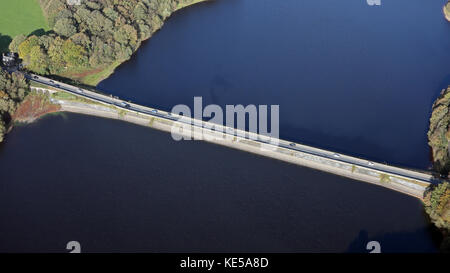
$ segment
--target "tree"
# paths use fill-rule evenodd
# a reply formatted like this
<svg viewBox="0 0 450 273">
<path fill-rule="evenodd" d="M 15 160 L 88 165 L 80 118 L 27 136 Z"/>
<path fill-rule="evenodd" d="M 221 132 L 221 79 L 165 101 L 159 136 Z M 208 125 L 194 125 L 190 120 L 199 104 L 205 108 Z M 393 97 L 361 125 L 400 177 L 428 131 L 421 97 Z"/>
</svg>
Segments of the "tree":
<svg viewBox="0 0 450 273">
<path fill-rule="evenodd" d="M 3 141 L 7 126 L 10 121 L 12 116 L 16 109 L 18 104 L 22 101 L 28 92 L 29 88 L 28 82 L 22 74 L 18 73 L 14 73 L 11 75 L 4 71 L 0 69 L 0 142 Z"/>
<path fill-rule="evenodd" d="M 36 46 L 39 46 L 39 39 L 38 37 L 33 35 L 33 36 L 28 37 L 25 41 L 20 44 L 18 48 L 18 51 L 20 58 L 24 59 L 28 58 L 32 48 Z"/>
<path fill-rule="evenodd" d="M 13 52 L 18 52 L 19 48 L 19 45 L 27 39 L 27 37 L 25 35 L 21 34 L 19 35 L 17 35 L 12 41 L 9 46 L 10 51 Z"/>
<path fill-rule="evenodd" d="M 142 3 L 138 3 L 134 9 L 133 13 L 134 15 L 134 19 L 137 20 L 143 20 L 148 17 L 147 9 L 145 5 Z"/>
<path fill-rule="evenodd" d="M 1 143 L 4 139 L 4 136 L 6 132 L 6 126 L 5 122 L 1 119 L 1 115 L 0 117 L 0 141 Z"/>
<path fill-rule="evenodd" d="M 58 34 L 67 37 L 69 37 L 77 33 L 77 29 L 73 20 L 69 18 L 60 18 L 56 23 L 54 27 L 54 31 Z"/>
<path fill-rule="evenodd" d="M 136 46 L 137 40 L 138 38 L 136 29 L 135 29 L 130 25 L 125 25 L 120 28 L 114 33 L 114 39 L 119 43 L 123 45 L 131 45 L 132 47 Z"/>
<path fill-rule="evenodd" d="M 81 67 L 86 65 L 88 61 L 85 49 L 81 46 L 74 44 L 70 39 L 65 41 L 62 48 L 62 52 L 63 58 L 66 63 L 71 66 L 77 67 Z"/>
<path fill-rule="evenodd" d="M 29 61 L 28 68 L 33 71 L 40 74 L 47 74 L 48 72 L 48 67 L 49 63 L 48 61 L 48 57 L 45 53 L 41 48 L 40 46 L 34 46 L 33 48 L 32 46 L 29 56 Z"/>
<path fill-rule="evenodd" d="M 60 37 L 56 37 L 53 41 L 48 50 L 48 55 L 50 60 L 50 64 L 49 66 L 50 72 L 54 74 L 57 73 L 61 72 L 65 66 L 65 61 L 62 53 L 63 49 L 64 40 Z"/>
</svg>

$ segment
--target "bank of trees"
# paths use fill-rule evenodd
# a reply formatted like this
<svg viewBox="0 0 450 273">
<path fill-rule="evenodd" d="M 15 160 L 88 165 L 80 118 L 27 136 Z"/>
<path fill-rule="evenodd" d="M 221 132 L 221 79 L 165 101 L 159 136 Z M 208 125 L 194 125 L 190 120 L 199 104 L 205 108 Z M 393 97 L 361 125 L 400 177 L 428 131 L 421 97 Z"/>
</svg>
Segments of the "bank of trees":
<svg viewBox="0 0 450 273">
<path fill-rule="evenodd" d="M 448 175 L 450 168 L 449 146 L 450 136 L 450 115 L 449 111 L 450 107 L 450 87 L 448 89 L 442 92 L 440 96 L 436 101 L 433 106 L 432 114 L 430 120 L 430 124 L 428 134 L 428 138 L 429 144 L 432 148 L 434 165 L 435 170 L 439 172 L 444 175 Z"/>
<path fill-rule="evenodd" d="M 0 142 L 2 142 L 5 134 L 7 125 L 11 120 L 11 118 L 16 109 L 18 105 L 25 97 L 29 91 L 29 87 L 27 82 L 23 75 L 18 73 L 14 73 L 11 75 L 4 71 L 0 69 Z"/>
<path fill-rule="evenodd" d="M 47 18 L 52 31 L 40 36 L 32 35 L 28 37 L 21 35 L 14 38 L 10 45 L 10 51 L 19 52 L 19 56 L 23 59 L 27 69 L 43 75 L 50 74 L 59 74 L 67 70 L 87 70 L 127 60 L 139 46 L 142 41 L 148 38 L 162 26 L 164 19 L 180 6 L 187 4 L 195 0 L 101 0 L 81 1 L 81 5 L 68 5 L 66 0 L 40 0 L 40 3 Z"/>
<path fill-rule="evenodd" d="M 18 53 L 27 69 L 43 75 L 58 75 L 68 70 L 81 71 L 92 70 L 127 60 L 138 48 L 143 40 L 147 39 L 162 26 L 165 19 L 178 8 L 191 3 L 196 0 L 81 0 L 81 5 L 69 5 L 67 0 L 38 0 L 52 30 L 46 33 L 40 33 L 36 35 L 19 35 L 14 38 L 9 45 L 10 51 Z M 18 105 L 25 97 L 29 89 L 28 82 L 19 74 L 10 75 L 1 70 L 0 77 L 0 142 L 2 141 L 8 125 Z"/>
<path fill-rule="evenodd" d="M 447 181 L 438 185 L 433 185 L 425 197 L 424 200 L 425 209 L 429 216 L 434 225 L 443 231 L 444 239 L 441 247 L 443 251 L 450 252 L 450 185 Z"/>
</svg>

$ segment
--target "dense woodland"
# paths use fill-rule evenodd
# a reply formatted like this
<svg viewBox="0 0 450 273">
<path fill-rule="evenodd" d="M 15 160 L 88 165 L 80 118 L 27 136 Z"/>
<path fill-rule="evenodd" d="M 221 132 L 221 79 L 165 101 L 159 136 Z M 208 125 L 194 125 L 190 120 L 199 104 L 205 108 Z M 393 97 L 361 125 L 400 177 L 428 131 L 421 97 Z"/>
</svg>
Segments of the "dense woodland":
<svg viewBox="0 0 450 273">
<path fill-rule="evenodd" d="M 449 148 L 450 138 L 450 86 L 442 91 L 439 97 L 433 104 L 428 134 L 428 138 L 429 144 L 432 149 L 433 159 L 433 168 L 442 175 L 448 178 L 450 170 L 450 152 Z M 433 185 L 429 190 L 424 199 L 425 209 L 433 223 L 443 232 L 444 238 L 443 242 L 441 246 L 442 250 L 446 252 L 450 252 L 450 184 L 447 182 L 437 185 Z M 450 21 L 450 0 L 443 8 L 446 19 Z"/>
<path fill-rule="evenodd" d="M 431 146 L 433 154 L 434 168 L 437 171 L 441 173 L 441 175 L 448 176 L 450 169 L 449 144 L 450 138 L 450 87 L 441 93 L 440 97 L 434 103 L 428 134 L 429 145 Z M 440 229 L 443 231 L 444 237 L 444 241 L 442 247 L 444 251 L 450 252 L 450 184 L 446 182 L 438 186 L 433 187 L 427 195 L 424 201 L 426 211 L 430 217 L 431 221 Z"/>
<path fill-rule="evenodd" d="M 450 115 L 449 111 L 450 107 L 450 88 L 443 91 L 439 97 L 435 102 L 433 106 L 432 117 L 431 115 L 428 136 L 429 144 L 432 149 L 433 154 L 434 168 L 443 175 L 448 175 L 450 168 L 449 146 L 450 134 L 450 130 L 449 126 L 450 122 Z"/>
<path fill-rule="evenodd" d="M 81 1 L 81 5 L 68 5 L 66 0 L 39 0 L 52 31 L 44 34 L 38 32 L 34 35 L 27 36 L 21 35 L 14 38 L 10 45 L 10 50 L 17 53 L 23 59 L 27 69 L 44 75 L 49 74 L 59 74 L 67 70 L 73 70 L 82 71 L 106 66 L 115 62 L 122 62 L 129 59 L 139 46 L 143 40 L 147 39 L 163 25 L 163 21 L 175 10 L 194 1 L 195 0 L 101 0 Z"/>
<path fill-rule="evenodd" d="M 10 121 L 12 116 L 16 109 L 18 105 L 24 98 L 28 92 L 29 88 L 28 84 L 26 80 L 23 75 L 18 73 L 14 73 L 11 75 L 4 71 L 0 69 L 0 141 L 1 143 L 6 132 L 7 125 Z"/>
<path fill-rule="evenodd" d="M 9 45 L 10 52 L 18 52 L 26 69 L 42 75 L 60 75 L 67 71 L 88 71 L 106 67 L 112 64 L 119 64 L 129 59 L 139 46 L 143 40 L 150 38 L 152 34 L 162 27 L 164 20 L 178 9 L 199 0 L 80 0 L 81 5 L 68 5 L 68 0 L 38 0 L 52 30 L 47 32 L 37 30 L 29 35 L 17 35 Z M 17 106 L 25 97 L 29 89 L 26 81 L 20 75 L 9 75 L 2 71 L 0 75 L 0 142 L 2 141 L 8 124 Z"/>
<path fill-rule="evenodd" d="M 443 232 L 444 239 L 441 245 L 441 249 L 446 252 L 450 252 L 450 184 L 447 182 L 445 182 L 437 185 L 433 185 L 429 190 L 424 199 L 424 203 L 425 209 L 431 220 L 435 225 L 438 228 Z"/>
</svg>

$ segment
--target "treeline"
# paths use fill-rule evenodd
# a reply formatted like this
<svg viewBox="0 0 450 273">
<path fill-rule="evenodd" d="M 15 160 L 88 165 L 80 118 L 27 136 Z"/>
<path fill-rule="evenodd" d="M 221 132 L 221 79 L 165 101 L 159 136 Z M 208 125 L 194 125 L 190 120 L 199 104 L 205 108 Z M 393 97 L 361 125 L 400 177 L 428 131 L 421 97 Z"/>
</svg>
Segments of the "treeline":
<svg viewBox="0 0 450 273">
<path fill-rule="evenodd" d="M 429 216 L 434 225 L 443 231 L 444 239 L 441 247 L 443 251 L 450 252 L 450 184 L 447 182 L 445 182 L 437 185 L 433 185 L 425 197 L 424 200 L 425 209 Z"/>
<path fill-rule="evenodd" d="M 87 71 L 125 61 L 137 50 L 143 40 L 150 38 L 152 34 L 162 27 L 164 20 L 179 8 L 202 0 L 80 0 L 81 5 L 67 5 L 72 1 L 62 0 L 38 0 L 52 30 L 38 35 L 17 35 L 9 45 L 10 52 L 18 52 L 26 69 L 44 75 L 60 75 L 68 71 Z M 1 69 L 0 78 L 0 142 L 2 142 L 9 123 L 18 105 L 25 97 L 29 89 L 26 79 L 20 74 L 10 75 Z"/>
<path fill-rule="evenodd" d="M 86 71 L 100 67 L 104 67 L 115 62 L 122 62 L 130 58 L 143 41 L 148 38 L 163 25 L 163 22 L 174 10 L 197 0 L 84 0 L 80 1 L 81 5 L 68 5 L 68 0 L 39 0 L 52 31 L 40 36 L 32 35 L 28 37 L 21 35 L 14 38 L 10 45 L 10 50 L 18 53 L 23 60 L 26 68 L 40 74 L 62 74 L 67 71 Z"/>
<path fill-rule="evenodd" d="M 450 136 L 450 87 L 440 93 L 440 95 L 433 105 L 428 134 L 428 140 L 433 152 L 433 168 L 444 176 L 448 176 L 450 169 L 449 144 Z M 443 241 L 441 245 L 441 251 L 450 252 L 450 185 L 447 181 L 443 183 L 431 186 L 424 199 L 424 206 L 426 211 L 434 225 L 442 231 L 443 237 Z"/>
<path fill-rule="evenodd" d="M 450 130 L 449 126 L 450 122 L 450 115 L 449 111 L 450 103 L 450 88 L 446 89 L 448 90 L 443 90 L 440 96 L 433 105 L 432 112 L 428 134 L 428 138 L 429 144 L 432 149 L 433 157 L 433 166 L 435 170 L 439 172 L 443 175 L 447 176 L 450 170 L 449 144 L 450 136 Z"/>
<path fill-rule="evenodd" d="M 2 142 L 7 129 L 7 126 L 10 122 L 12 116 L 20 102 L 24 99 L 27 94 L 28 94 L 29 88 L 27 81 L 22 74 L 18 73 L 14 73 L 11 75 L 4 71 L 0 69 L 0 142 Z"/>
</svg>

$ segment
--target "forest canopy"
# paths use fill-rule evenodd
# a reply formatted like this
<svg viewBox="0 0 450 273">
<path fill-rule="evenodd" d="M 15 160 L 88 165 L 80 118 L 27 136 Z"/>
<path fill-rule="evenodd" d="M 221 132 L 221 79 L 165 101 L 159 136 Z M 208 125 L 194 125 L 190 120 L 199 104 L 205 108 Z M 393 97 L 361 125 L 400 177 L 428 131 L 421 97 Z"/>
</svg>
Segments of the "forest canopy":
<svg viewBox="0 0 450 273">
<path fill-rule="evenodd" d="M 104 76 L 103 71 L 109 67 L 114 67 L 130 58 L 140 45 L 143 40 L 150 38 L 152 34 L 161 28 L 165 19 L 178 9 L 201 0 L 81 0 L 79 5 L 69 5 L 67 0 L 38 0 L 51 30 L 43 33 L 39 32 L 27 36 L 21 34 L 13 38 L 9 46 L 10 51 L 18 53 L 26 69 L 42 75 L 59 75 L 71 78 L 72 73 L 83 72 L 87 74 L 94 71 Z M 0 69 L 0 142 L 2 142 L 8 126 L 17 107 L 27 94 L 29 90 L 28 82 L 19 72 L 11 75 Z M 90 83 L 97 83 L 100 78 L 96 78 Z"/>
<path fill-rule="evenodd" d="M 18 73 L 8 74 L 7 72 L 0 69 L 0 142 L 2 142 L 7 129 L 7 125 L 10 121 L 12 116 L 20 102 L 24 99 L 27 94 L 29 90 L 28 84 L 23 74 Z"/>
<path fill-rule="evenodd" d="M 81 5 L 68 5 L 67 0 L 40 0 L 40 4 L 52 30 L 40 36 L 34 35 L 27 37 L 21 35 L 15 36 L 9 47 L 11 51 L 18 52 L 28 70 L 44 75 L 61 75 L 70 78 L 75 72 L 82 72 L 97 71 L 114 64 L 118 64 L 129 59 L 142 42 L 162 27 L 164 20 L 180 7 L 190 4 L 199 0 L 102 0 L 80 1 Z M 89 82 L 93 85 L 98 82 Z"/>
</svg>

